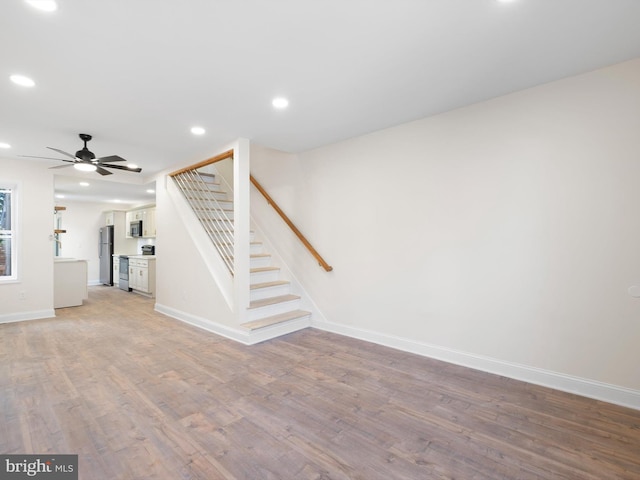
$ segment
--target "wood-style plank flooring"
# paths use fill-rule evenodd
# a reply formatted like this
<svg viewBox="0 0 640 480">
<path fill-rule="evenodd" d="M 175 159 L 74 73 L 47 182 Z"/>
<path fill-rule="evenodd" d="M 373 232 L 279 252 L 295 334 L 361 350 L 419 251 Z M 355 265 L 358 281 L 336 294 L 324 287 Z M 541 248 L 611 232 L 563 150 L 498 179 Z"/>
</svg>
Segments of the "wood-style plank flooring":
<svg viewBox="0 0 640 480">
<path fill-rule="evenodd" d="M 133 479 L 385 479 L 535 480 L 544 479 L 599 480 L 640 479 L 640 412 L 448 364 L 316 330 L 310 329 L 249 348 L 153 312 L 153 300 L 107 287 L 92 287 L 85 306 L 57 310 L 55 319 L 0 325 L 0 453 L 79 453 L 79 479 Z"/>
</svg>

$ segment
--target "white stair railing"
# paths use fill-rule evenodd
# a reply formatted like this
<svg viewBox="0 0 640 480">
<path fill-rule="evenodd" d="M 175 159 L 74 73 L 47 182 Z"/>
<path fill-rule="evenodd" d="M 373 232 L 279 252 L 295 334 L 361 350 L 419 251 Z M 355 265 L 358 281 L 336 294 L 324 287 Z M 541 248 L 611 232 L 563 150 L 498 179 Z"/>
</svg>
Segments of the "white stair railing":
<svg viewBox="0 0 640 480">
<path fill-rule="evenodd" d="M 216 194 L 222 193 L 215 190 L 213 184 L 207 181 L 212 175 L 199 172 L 197 168 L 183 170 L 171 176 L 200 221 L 203 227 L 232 275 L 234 274 L 234 224 Z"/>
</svg>

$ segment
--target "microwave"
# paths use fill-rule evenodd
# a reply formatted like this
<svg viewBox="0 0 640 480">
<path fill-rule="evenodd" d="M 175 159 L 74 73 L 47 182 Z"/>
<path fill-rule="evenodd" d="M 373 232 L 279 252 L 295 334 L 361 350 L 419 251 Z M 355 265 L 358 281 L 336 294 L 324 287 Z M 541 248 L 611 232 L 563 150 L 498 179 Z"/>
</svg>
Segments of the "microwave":
<svg viewBox="0 0 640 480">
<path fill-rule="evenodd" d="M 134 221 L 130 222 L 130 235 L 133 237 L 142 237 L 143 232 L 142 227 L 142 220 L 137 220 L 139 221 Z"/>
</svg>

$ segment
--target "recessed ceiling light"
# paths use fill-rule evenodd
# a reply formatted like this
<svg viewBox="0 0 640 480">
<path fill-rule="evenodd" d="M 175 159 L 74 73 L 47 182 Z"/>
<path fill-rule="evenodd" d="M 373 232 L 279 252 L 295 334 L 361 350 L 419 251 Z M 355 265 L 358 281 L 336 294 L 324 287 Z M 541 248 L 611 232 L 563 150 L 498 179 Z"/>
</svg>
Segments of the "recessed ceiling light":
<svg viewBox="0 0 640 480">
<path fill-rule="evenodd" d="M 35 86 L 35 82 L 30 78 L 22 75 L 19 75 L 15 74 L 17 75 L 12 75 L 10 76 L 10 80 L 14 83 L 21 86 L 27 87 L 31 87 Z"/>
<path fill-rule="evenodd" d="M 195 126 L 190 129 L 191 133 L 195 135 L 203 135 L 206 131 L 203 127 L 197 126 Z"/>
<path fill-rule="evenodd" d="M 146 193 L 152 194 L 155 193 L 155 190 L 153 189 L 148 189 L 147 188 Z"/>
<path fill-rule="evenodd" d="M 53 0 L 26 0 L 26 3 L 39 10 L 47 12 L 52 12 L 57 10 L 57 3 Z"/>
<path fill-rule="evenodd" d="M 79 182 L 79 185 L 85 187 L 89 186 L 90 184 L 87 182 Z"/>
<path fill-rule="evenodd" d="M 135 169 L 139 167 L 138 166 L 137 164 L 129 164 L 128 163 L 127 168 L 131 169 Z"/>
<path fill-rule="evenodd" d="M 4 149 L 8 149 L 11 148 L 11 145 L 7 143 L 0 142 L 0 148 Z"/>
<path fill-rule="evenodd" d="M 289 103 L 287 99 L 282 97 L 278 97 L 278 98 L 273 99 L 272 104 L 274 108 L 279 109 L 284 109 L 288 107 Z"/>
<path fill-rule="evenodd" d="M 65 195 L 61 194 L 56 194 L 55 197 L 59 199 L 65 198 Z"/>
</svg>

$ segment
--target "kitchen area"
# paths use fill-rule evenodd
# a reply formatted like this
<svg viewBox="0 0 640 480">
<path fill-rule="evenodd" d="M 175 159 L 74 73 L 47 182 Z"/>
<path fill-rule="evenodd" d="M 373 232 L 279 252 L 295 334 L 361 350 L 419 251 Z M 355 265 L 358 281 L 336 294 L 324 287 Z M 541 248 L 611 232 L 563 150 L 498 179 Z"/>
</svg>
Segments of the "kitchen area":
<svg viewBox="0 0 640 480">
<path fill-rule="evenodd" d="M 55 199 L 66 206 L 56 206 L 54 213 L 54 232 L 52 236 L 54 251 L 54 309 L 82 305 L 88 296 L 90 286 L 114 287 L 133 294 L 155 297 L 156 256 L 155 243 L 156 238 L 155 203 L 151 203 L 124 209 L 108 209 L 117 205 L 69 201 L 65 202 Z"/>
<path fill-rule="evenodd" d="M 115 286 L 125 291 L 155 297 L 155 239 L 156 235 L 155 218 L 156 206 L 149 206 L 127 211 L 111 211 L 105 212 L 105 226 L 100 230 L 101 240 L 104 232 L 113 232 L 113 248 L 101 248 L 101 284 Z"/>
</svg>

